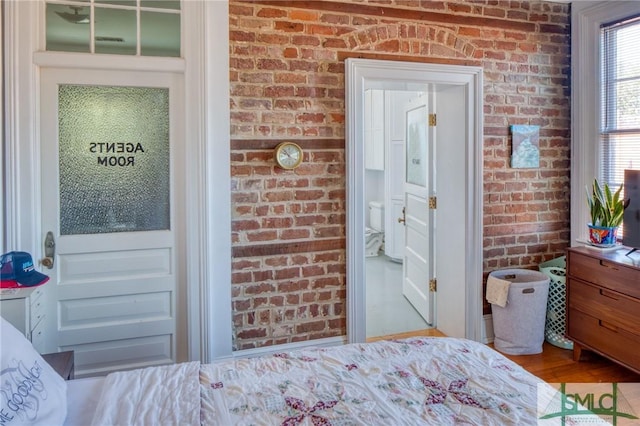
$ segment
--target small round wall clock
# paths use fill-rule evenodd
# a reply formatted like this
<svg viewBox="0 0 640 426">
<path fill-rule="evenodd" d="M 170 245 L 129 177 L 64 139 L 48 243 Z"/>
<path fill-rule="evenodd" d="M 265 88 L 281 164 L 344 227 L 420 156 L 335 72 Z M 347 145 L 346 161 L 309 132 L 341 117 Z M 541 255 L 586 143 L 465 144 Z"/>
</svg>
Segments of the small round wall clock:
<svg viewBox="0 0 640 426">
<path fill-rule="evenodd" d="M 290 170 L 294 169 L 300 165 L 302 161 L 303 157 L 303 153 L 302 148 L 298 145 L 292 142 L 282 142 L 275 147 L 274 157 L 276 162 L 279 167 Z"/>
</svg>

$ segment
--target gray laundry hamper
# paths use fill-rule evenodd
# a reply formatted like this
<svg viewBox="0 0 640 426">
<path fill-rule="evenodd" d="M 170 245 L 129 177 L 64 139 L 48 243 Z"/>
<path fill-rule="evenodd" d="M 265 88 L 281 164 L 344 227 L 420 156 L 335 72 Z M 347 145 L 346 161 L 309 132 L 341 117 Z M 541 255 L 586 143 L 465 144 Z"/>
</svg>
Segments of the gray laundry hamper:
<svg viewBox="0 0 640 426">
<path fill-rule="evenodd" d="M 513 355 L 534 354 L 541 353 L 545 335 L 545 325 L 547 301 L 550 277 L 538 271 L 522 269 L 506 269 L 489 273 L 496 278 L 511 282 L 508 293 L 507 303 L 505 308 L 492 303 L 492 313 L 494 332 L 494 348 L 502 352 Z"/>
</svg>

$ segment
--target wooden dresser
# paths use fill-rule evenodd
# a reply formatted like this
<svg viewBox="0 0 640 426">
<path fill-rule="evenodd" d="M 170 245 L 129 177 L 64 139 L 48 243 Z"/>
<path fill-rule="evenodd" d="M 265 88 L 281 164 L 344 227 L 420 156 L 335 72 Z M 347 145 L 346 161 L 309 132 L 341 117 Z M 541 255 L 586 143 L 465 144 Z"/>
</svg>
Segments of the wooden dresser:
<svg viewBox="0 0 640 426">
<path fill-rule="evenodd" d="M 574 341 L 573 359 L 578 362 L 583 349 L 594 351 L 640 374 L 640 256 L 638 252 L 625 256 L 627 249 L 605 252 L 593 248 L 583 247 L 572 247 L 567 253 L 567 337 Z"/>
</svg>

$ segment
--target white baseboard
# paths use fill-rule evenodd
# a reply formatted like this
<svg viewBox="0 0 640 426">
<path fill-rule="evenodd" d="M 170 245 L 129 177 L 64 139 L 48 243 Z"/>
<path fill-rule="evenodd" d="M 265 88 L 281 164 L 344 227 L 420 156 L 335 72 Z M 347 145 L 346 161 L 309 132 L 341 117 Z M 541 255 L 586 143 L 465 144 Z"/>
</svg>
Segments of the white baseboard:
<svg viewBox="0 0 640 426">
<path fill-rule="evenodd" d="M 311 340 L 273 346 L 267 346 L 256 348 L 233 351 L 233 358 L 246 358 L 255 357 L 277 353 L 286 352 L 299 349 L 308 348 L 317 348 L 345 345 L 347 341 L 347 336 L 339 336 L 328 338 Z"/>
<path fill-rule="evenodd" d="M 494 336 L 492 316 L 491 313 L 487 315 L 483 315 L 483 320 L 482 331 L 481 342 L 485 344 L 492 343 L 494 340 Z"/>
</svg>

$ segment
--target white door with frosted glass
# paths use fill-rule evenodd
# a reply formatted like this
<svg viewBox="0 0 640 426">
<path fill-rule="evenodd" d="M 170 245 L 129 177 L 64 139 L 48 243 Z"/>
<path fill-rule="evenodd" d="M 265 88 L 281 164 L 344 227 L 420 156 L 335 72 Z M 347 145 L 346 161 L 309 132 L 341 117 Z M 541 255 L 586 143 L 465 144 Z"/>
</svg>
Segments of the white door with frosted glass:
<svg viewBox="0 0 640 426">
<path fill-rule="evenodd" d="M 42 236 L 51 230 L 55 238 L 55 255 L 52 269 L 43 269 L 51 278 L 47 291 L 47 328 L 45 332 L 45 351 L 74 350 L 76 376 L 103 374 L 108 371 L 176 362 L 176 343 L 183 318 L 176 318 L 183 299 L 178 283 L 185 284 L 182 251 L 182 173 L 183 143 L 176 140 L 182 135 L 180 115 L 182 98 L 180 76 L 168 73 L 111 72 L 44 69 L 42 75 L 41 98 Z"/>
<path fill-rule="evenodd" d="M 405 110 L 406 142 L 406 152 L 404 191 L 405 248 L 403 254 L 403 294 L 429 325 L 433 325 L 433 293 L 429 288 L 429 281 L 434 275 L 434 213 L 429 207 L 429 198 L 434 187 L 434 155 L 433 132 L 429 130 L 428 121 L 429 108 L 427 93 L 408 103 Z"/>
</svg>

